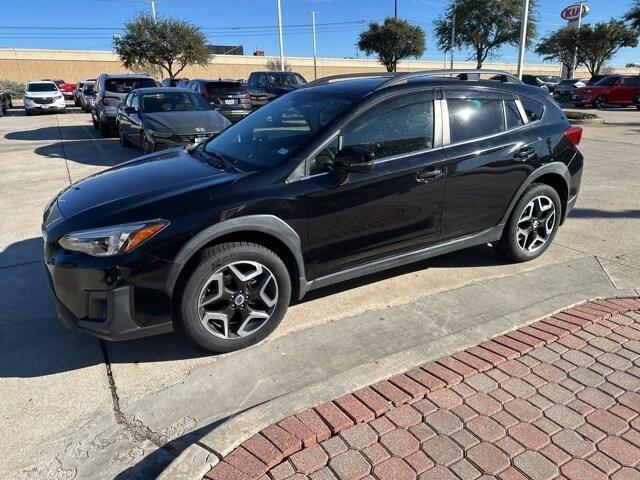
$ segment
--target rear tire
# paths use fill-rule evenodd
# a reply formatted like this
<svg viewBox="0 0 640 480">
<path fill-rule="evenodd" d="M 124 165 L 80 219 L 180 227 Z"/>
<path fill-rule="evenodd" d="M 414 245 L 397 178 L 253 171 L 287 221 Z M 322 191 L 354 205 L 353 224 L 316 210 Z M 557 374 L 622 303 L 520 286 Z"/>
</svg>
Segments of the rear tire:
<svg viewBox="0 0 640 480">
<path fill-rule="evenodd" d="M 511 213 L 500 240 L 495 246 L 499 252 L 509 259 L 515 262 L 522 262 L 532 260 L 543 254 L 552 242 L 557 232 L 561 218 L 562 208 L 560 198 L 556 190 L 549 185 L 534 183 L 527 188 L 513 209 Z"/>
<path fill-rule="evenodd" d="M 118 128 L 118 134 L 120 141 L 121 146 L 125 147 L 125 148 L 133 146 L 130 140 L 125 136 L 122 130 L 122 126 L 118 123 L 117 130 Z"/>
<path fill-rule="evenodd" d="M 211 352 L 224 353 L 241 349 L 260 342 L 276 329 L 287 311 L 291 296 L 291 280 L 285 264 L 274 252 L 261 245 L 247 242 L 230 242 L 213 246 L 202 251 L 181 287 L 176 290 L 176 320 L 184 332 L 194 343 Z"/>
</svg>

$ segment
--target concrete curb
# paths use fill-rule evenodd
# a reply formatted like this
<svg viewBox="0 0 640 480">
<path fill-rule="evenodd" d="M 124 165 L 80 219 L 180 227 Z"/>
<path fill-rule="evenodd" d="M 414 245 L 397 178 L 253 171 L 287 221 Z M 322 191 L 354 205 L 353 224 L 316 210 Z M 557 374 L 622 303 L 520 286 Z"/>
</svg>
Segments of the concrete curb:
<svg viewBox="0 0 640 480">
<path fill-rule="evenodd" d="M 525 323 L 512 321 L 504 317 L 495 319 L 466 330 L 445 336 L 434 345 L 427 347 L 417 347 L 385 357 L 378 361 L 362 365 L 327 379 L 274 399 L 235 416 L 186 449 L 158 478 L 162 480 L 177 479 L 199 479 L 242 443 L 271 425 L 302 411 L 346 395 L 360 389 L 401 374 L 426 363 L 466 349 L 503 334 L 509 333 L 585 302 L 581 301 L 543 315 Z"/>
<path fill-rule="evenodd" d="M 586 124 L 606 124 L 604 118 L 598 116 L 597 118 L 583 119 L 569 119 L 569 123 L 577 125 Z M 574 113 L 578 114 L 583 113 L 578 110 L 564 110 L 564 114 L 569 114 Z"/>
</svg>

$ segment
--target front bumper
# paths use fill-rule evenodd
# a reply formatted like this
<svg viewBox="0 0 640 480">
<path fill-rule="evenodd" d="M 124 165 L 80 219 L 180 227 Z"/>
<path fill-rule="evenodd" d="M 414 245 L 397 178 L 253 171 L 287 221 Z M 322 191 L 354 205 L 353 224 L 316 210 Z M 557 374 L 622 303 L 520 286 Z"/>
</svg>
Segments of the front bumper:
<svg viewBox="0 0 640 480">
<path fill-rule="evenodd" d="M 25 110 L 34 111 L 61 111 L 65 109 L 66 105 L 64 97 L 62 97 L 46 103 L 40 103 L 36 101 L 25 98 L 23 103 Z"/>
<path fill-rule="evenodd" d="M 583 94 L 578 94 L 572 93 L 571 98 L 572 102 L 579 104 L 588 104 L 592 103 L 595 97 L 596 96 Z"/>
<path fill-rule="evenodd" d="M 65 328 L 81 331 L 106 340 L 126 340 L 171 332 L 173 328 L 171 317 L 171 301 L 164 288 L 171 263 L 147 254 L 130 253 L 127 257 L 96 258 L 74 252 L 66 251 L 54 243 L 48 243 L 45 238 L 45 263 L 49 282 L 55 301 L 59 321 Z"/>
</svg>

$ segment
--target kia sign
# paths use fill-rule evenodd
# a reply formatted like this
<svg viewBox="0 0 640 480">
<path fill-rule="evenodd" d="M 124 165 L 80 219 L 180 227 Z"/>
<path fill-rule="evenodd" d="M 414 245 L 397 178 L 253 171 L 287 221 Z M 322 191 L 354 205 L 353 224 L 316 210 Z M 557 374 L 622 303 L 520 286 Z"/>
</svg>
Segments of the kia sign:
<svg viewBox="0 0 640 480">
<path fill-rule="evenodd" d="M 571 5 L 567 7 L 562 10 L 561 15 L 562 19 L 569 21 L 569 22 L 578 20 L 580 18 L 580 14 L 581 4 L 574 4 L 576 5 Z M 582 18 L 586 17 L 590 10 L 586 4 L 582 4 Z"/>
</svg>

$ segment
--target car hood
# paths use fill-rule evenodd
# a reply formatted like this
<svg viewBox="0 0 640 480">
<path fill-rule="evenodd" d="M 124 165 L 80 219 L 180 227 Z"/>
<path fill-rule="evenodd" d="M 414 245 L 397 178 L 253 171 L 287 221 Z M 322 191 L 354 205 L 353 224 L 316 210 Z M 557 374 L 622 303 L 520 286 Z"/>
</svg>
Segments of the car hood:
<svg viewBox="0 0 640 480">
<path fill-rule="evenodd" d="M 180 135 L 186 135 L 202 133 L 218 133 L 229 125 L 229 121 L 217 112 L 212 110 L 205 110 L 203 111 L 195 111 L 156 113 L 145 113 L 143 117 L 143 121 L 146 128 L 160 132 L 168 132 Z M 205 130 L 196 130 L 202 128 Z"/>
<path fill-rule="evenodd" d="M 195 158 L 183 148 L 176 148 L 141 157 L 84 179 L 71 186 L 61 193 L 58 198 L 58 205 L 63 217 L 68 218 L 84 213 L 102 217 L 108 211 L 109 215 L 116 215 L 120 212 L 202 188 L 215 188 L 217 192 L 221 191 L 222 186 L 229 185 L 238 177 L 238 173 L 218 169 Z"/>
</svg>

